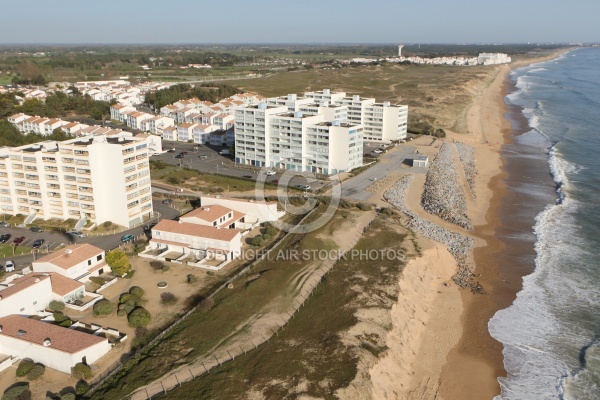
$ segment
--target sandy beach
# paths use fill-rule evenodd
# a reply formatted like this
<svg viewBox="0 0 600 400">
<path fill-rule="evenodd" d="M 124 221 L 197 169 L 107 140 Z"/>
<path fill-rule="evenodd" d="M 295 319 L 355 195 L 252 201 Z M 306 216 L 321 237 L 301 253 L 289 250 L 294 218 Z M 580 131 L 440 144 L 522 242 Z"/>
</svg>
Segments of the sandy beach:
<svg viewBox="0 0 600 400">
<path fill-rule="evenodd" d="M 453 284 L 450 278 L 457 265 L 443 246 L 424 238 L 418 239 L 424 249 L 423 256 L 412 261 L 407 265 L 399 283 L 401 290 L 398 302 L 392 311 L 393 327 L 388 337 L 387 344 L 390 350 L 370 369 L 373 399 L 413 399 L 417 400 L 436 399 L 491 399 L 501 392 L 497 378 L 506 374 L 503 366 L 502 345 L 490 336 L 487 327 L 488 322 L 495 312 L 510 305 L 520 289 L 523 271 L 509 279 L 498 270 L 498 257 L 503 245 L 495 236 L 499 221 L 498 209 L 505 194 L 503 163 L 501 156 L 502 145 L 512 136 L 511 124 L 505 117 L 507 110 L 504 98 L 511 86 L 508 76 L 511 69 L 556 57 L 565 50 L 543 57 L 516 62 L 508 66 L 496 67 L 495 75 L 480 91 L 464 115 L 463 125 L 468 133 L 448 132 L 448 141 L 463 142 L 473 147 L 476 161 L 477 172 L 474 191 L 475 199 L 468 197 L 468 214 L 476 229 L 469 235 L 475 239 L 475 249 L 470 260 L 475 266 L 474 274 L 485 290 L 486 294 L 474 294 Z M 451 225 L 418 209 L 420 192 L 424 181 L 423 177 L 416 177 L 404 200 L 409 209 L 432 222 L 450 229 Z M 462 231 L 454 225 L 454 231 Z"/>
</svg>

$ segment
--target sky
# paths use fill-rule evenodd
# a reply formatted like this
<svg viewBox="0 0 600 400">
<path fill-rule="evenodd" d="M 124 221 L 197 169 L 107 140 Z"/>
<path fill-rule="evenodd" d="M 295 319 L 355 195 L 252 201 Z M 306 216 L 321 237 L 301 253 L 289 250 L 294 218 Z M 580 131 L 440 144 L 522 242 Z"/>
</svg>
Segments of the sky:
<svg viewBox="0 0 600 400">
<path fill-rule="evenodd" d="M 141 1 L 137 0 L 30 0 L 25 2 L 7 1 L 1 9 L 0 43 L 268 43 L 545 43 L 600 42 L 600 30 L 597 19 L 600 14 L 600 0 L 498 0 L 424 0 L 407 2 L 400 0 L 303 0 L 294 2 L 283 0 L 194 0 Z"/>
</svg>

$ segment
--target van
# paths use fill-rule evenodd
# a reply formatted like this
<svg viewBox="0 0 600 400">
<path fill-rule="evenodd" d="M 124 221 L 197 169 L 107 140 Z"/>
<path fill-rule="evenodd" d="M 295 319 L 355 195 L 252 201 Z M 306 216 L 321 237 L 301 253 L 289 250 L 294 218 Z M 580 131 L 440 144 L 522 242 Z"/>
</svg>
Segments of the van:
<svg viewBox="0 0 600 400">
<path fill-rule="evenodd" d="M 13 272 L 15 270 L 15 266 L 14 262 L 9 260 L 5 264 L 5 271 L 8 272 Z"/>
</svg>

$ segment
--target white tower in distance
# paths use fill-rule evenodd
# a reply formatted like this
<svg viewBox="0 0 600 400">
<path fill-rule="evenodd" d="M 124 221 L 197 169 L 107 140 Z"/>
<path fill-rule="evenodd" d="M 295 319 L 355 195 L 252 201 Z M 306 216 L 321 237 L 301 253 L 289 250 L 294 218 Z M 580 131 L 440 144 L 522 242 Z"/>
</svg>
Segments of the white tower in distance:
<svg viewBox="0 0 600 400">
<path fill-rule="evenodd" d="M 398 45 L 398 56 L 401 57 L 402 57 L 401 51 L 402 53 L 402 47 L 403 49 L 404 45 Z"/>
</svg>

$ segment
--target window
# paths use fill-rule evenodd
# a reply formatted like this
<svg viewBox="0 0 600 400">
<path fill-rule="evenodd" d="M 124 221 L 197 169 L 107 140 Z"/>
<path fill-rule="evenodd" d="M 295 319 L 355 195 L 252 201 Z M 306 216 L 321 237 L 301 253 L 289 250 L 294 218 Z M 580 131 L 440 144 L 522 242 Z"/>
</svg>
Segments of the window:
<svg viewBox="0 0 600 400">
<path fill-rule="evenodd" d="M 92 259 L 88 260 L 88 266 L 90 266 L 92 262 L 91 260 Z"/>
<path fill-rule="evenodd" d="M 102 260 L 102 254 L 101 254 L 97 256 L 96 260 L 98 261 Z"/>
<path fill-rule="evenodd" d="M 35 301 L 34 300 L 33 305 L 36 305 L 37 303 L 37 301 Z"/>
<path fill-rule="evenodd" d="M 26 308 L 22 308 L 21 307 L 20 312 L 23 312 L 25 309 Z"/>
</svg>

